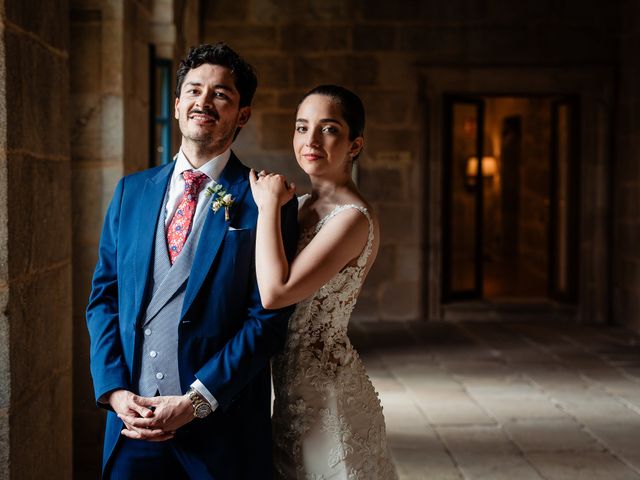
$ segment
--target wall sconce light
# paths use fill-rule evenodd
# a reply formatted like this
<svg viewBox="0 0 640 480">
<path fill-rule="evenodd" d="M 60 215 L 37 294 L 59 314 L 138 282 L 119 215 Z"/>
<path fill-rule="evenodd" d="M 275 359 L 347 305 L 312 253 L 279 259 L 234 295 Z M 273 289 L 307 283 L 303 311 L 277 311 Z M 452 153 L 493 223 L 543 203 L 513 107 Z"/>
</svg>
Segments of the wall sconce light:
<svg viewBox="0 0 640 480">
<path fill-rule="evenodd" d="M 491 177 L 497 174 L 497 162 L 495 157 L 489 156 L 483 156 L 482 159 L 482 177 Z M 467 160 L 466 173 L 467 177 L 477 177 L 478 169 L 478 157 L 471 157 Z"/>
<path fill-rule="evenodd" d="M 476 185 L 478 170 L 478 157 L 469 157 L 466 166 L 466 185 L 469 189 L 473 189 Z M 485 178 L 490 178 L 498 173 L 498 168 L 496 158 L 491 156 L 482 156 L 482 176 Z"/>
</svg>

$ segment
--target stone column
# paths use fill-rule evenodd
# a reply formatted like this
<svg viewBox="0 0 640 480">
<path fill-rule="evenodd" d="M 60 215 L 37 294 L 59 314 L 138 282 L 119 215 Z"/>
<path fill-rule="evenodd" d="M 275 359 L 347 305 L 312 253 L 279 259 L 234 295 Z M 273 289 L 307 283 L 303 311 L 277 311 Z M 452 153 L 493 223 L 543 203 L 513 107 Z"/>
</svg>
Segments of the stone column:
<svg viewBox="0 0 640 480">
<path fill-rule="evenodd" d="M 149 2 L 137 1 L 114 2 L 102 0 L 93 2 L 78 1 L 72 4 L 70 30 L 72 39 L 70 53 L 72 187 L 73 193 L 73 261 L 74 383 L 74 473 L 76 478 L 97 478 L 100 472 L 103 428 L 105 415 L 95 405 L 89 369 L 89 338 L 85 322 L 85 312 L 97 256 L 98 244 L 104 216 L 117 181 L 123 174 L 147 168 L 149 161 L 148 149 L 149 29 Z"/>
<path fill-rule="evenodd" d="M 68 9 L 66 1 L 41 3 L 36 10 L 29 2 L 7 0 L 0 2 L 0 248 L 0 297 L 2 316 L 0 322 L 0 478 L 12 479 L 52 478 L 67 479 L 71 477 L 72 334 L 71 313 L 71 214 L 68 109 Z"/>
</svg>

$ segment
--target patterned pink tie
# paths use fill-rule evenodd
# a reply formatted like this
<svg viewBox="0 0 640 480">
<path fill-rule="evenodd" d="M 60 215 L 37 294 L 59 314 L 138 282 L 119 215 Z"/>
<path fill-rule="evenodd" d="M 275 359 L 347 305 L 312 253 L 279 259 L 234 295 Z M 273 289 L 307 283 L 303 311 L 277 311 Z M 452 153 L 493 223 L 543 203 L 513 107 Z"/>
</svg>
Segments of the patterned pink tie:
<svg viewBox="0 0 640 480">
<path fill-rule="evenodd" d="M 167 242 L 170 259 L 172 266 L 183 248 L 190 230 L 198 199 L 198 193 L 201 186 L 208 177 L 205 173 L 190 170 L 186 170 L 182 174 L 185 181 L 185 187 L 183 197 L 178 205 L 171 221 L 167 229 Z"/>
</svg>

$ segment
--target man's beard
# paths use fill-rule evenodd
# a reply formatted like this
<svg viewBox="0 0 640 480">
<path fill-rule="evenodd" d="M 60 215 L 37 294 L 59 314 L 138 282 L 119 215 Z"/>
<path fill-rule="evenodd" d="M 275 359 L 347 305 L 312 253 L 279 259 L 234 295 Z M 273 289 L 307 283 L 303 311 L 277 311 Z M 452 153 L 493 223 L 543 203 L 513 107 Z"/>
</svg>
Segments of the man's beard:
<svg viewBox="0 0 640 480">
<path fill-rule="evenodd" d="M 212 144 L 215 143 L 215 138 L 213 132 L 203 132 L 197 135 L 191 134 L 182 135 L 186 138 L 192 142 L 204 146 L 208 144 Z"/>
<path fill-rule="evenodd" d="M 218 112 L 207 110 L 197 110 L 195 109 L 189 112 L 187 120 L 187 127 L 185 132 L 183 132 L 183 136 L 190 141 L 196 144 L 201 148 L 205 149 L 210 148 L 216 148 L 220 145 L 226 143 L 233 138 L 235 130 L 230 128 L 226 130 L 227 125 L 223 123 L 220 123 L 220 118 Z M 195 114 L 201 114 L 206 115 L 218 122 L 214 130 L 202 129 L 196 133 L 189 131 L 188 124 L 190 118 L 188 117 Z"/>
</svg>

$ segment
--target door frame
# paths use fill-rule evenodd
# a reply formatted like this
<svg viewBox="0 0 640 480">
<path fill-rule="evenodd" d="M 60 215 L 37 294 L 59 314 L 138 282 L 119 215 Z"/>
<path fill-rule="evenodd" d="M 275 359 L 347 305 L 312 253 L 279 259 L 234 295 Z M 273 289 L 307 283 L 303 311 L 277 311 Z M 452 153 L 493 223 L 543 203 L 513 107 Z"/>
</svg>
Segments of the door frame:
<svg viewBox="0 0 640 480">
<path fill-rule="evenodd" d="M 484 184 L 482 176 L 482 162 L 484 147 L 484 125 L 485 107 L 483 98 L 445 94 L 443 109 L 444 138 L 443 151 L 443 192 L 442 203 L 443 207 L 442 228 L 443 257 L 442 280 L 442 299 L 463 300 L 480 299 L 483 295 L 483 274 L 484 200 Z M 452 287 L 452 273 L 451 268 L 453 255 L 451 242 L 452 224 L 452 194 L 451 187 L 453 174 L 451 170 L 453 157 L 453 120 L 454 116 L 453 107 L 458 104 L 475 105 L 477 110 L 476 129 L 476 156 L 478 160 L 478 164 L 474 194 L 474 229 L 475 233 L 474 246 L 474 288 L 469 290 L 455 291 Z"/>
<path fill-rule="evenodd" d="M 420 153 L 422 174 L 424 210 L 422 227 L 423 239 L 424 281 L 423 310 L 426 320 L 440 320 L 444 318 L 442 301 L 443 233 L 442 207 L 443 203 L 444 111 L 444 94 L 464 96 L 575 96 L 580 99 L 580 133 L 579 203 L 578 222 L 579 226 L 578 257 L 581 273 L 578 286 L 577 318 L 583 323 L 607 323 L 609 319 L 610 294 L 609 290 L 611 245 L 609 235 L 611 147 L 613 116 L 613 71 L 609 68 L 597 66 L 586 67 L 471 67 L 424 65 L 418 67 L 418 100 L 422 110 L 422 129 L 424 135 Z"/>
<path fill-rule="evenodd" d="M 559 179 L 558 154 L 559 135 L 558 126 L 558 107 L 563 106 L 568 107 L 571 113 L 568 127 L 570 131 L 569 137 L 570 143 L 569 147 L 568 172 L 580 176 L 580 99 L 574 96 L 560 97 L 552 100 L 551 111 L 550 184 L 550 214 L 548 282 L 550 297 L 561 302 L 575 303 L 578 298 L 577 283 L 580 272 L 580 264 L 577 250 L 568 250 L 566 260 L 568 269 L 576 273 L 569 276 L 565 290 L 560 290 L 557 281 L 557 276 L 559 264 L 558 255 L 559 247 L 557 233 L 559 211 L 558 188 Z M 577 246 L 579 241 L 578 233 L 579 225 L 578 220 L 580 196 L 580 183 L 570 185 L 567 194 L 567 221 L 568 227 L 567 244 Z M 577 140 L 576 144 L 571 143 Z"/>
</svg>

